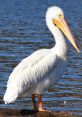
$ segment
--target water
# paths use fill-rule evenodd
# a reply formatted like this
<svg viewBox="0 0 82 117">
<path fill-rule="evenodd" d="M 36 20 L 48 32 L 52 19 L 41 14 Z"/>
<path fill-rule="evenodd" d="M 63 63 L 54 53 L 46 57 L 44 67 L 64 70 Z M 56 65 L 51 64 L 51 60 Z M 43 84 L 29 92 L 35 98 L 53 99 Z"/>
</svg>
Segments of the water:
<svg viewBox="0 0 82 117">
<path fill-rule="evenodd" d="M 35 1 L 31 0 L 25 1 L 27 0 L 4 0 L 0 0 L 0 108 L 23 108 L 32 109 L 32 103 L 30 98 L 25 98 L 19 99 L 13 104 L 5 105 L 2 100 L 4 93 L 6 89 L 6 85 L 9 75 L 13 69 L 19 62 L 21 60 L 32 53 L 33 52 L 38 49 L 45 48 L 49 48 L 53 46 L 54 44 L 53 38 L 51 34 L 47 28 L 45 22 L 45 14 L 46 10 L 49 6 L 56 5 L 60 6 L 64 10 L 66 18 L 68 19 L 69 23 L 74 34 L 81 48 L 82 44 L 82 10 L 82 1 L 80 0 L 73 0 L 75 1 L 67 0 L 50 0 L 39 0 Z M 63 77 L 54 88 L 49 90 L 49 92 L 44 93 L 43 98 L 44 103 L 45 107 L 49 110 L 56 111 L 67 111 L 72 112 L 76 114 L 81 114 L 82 116 L 82 59 L 82 50 L 80 54 L 79 54 L 75 51 L 71 45 L 67 42 L 69 46 L 68 56 L 69 64 L 68 62 L 68 67 Z"/>
</svg>

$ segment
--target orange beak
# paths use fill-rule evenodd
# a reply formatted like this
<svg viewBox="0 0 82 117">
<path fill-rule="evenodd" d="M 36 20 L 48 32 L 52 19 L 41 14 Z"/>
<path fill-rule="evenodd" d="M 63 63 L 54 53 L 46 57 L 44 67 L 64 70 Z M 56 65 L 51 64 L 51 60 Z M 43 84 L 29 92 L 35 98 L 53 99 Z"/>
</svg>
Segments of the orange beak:
<svg viewBox="0 0 82 117">
<path fill-rule="evenodd" d="M 80 50 L 75 41 L 74 37 L 71 32 L 65 20 L 62 16 L 59 16 L 59 19 L 61 20 L 53 19 L 54 26 L 55 25 L 64 33 L 71 43 L 75 48 L 77 51 L 78 52 L 80 52 Z"/>
</svg>

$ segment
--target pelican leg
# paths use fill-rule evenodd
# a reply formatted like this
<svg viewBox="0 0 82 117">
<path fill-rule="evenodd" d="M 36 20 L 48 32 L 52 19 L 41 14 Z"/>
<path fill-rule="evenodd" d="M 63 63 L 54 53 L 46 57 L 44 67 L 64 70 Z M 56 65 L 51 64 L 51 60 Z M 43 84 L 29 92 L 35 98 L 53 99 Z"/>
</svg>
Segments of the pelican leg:
<svg viewBox="0 0 82 117">
<path fill-rule="evenodd" d="M 34 108 L 34 111 L 37 111 L 37 107 L 35 99 L 35 94 L 32 94 L 32 100 Z"/>
<path fill-rule="evenodd" d="M 41 95 L 38 95 L 38 105 L 39 109 L 37 110 L 42 111 L 46 111 L 43 107 L 43 103 L 41 97 Z"/>
</svg>

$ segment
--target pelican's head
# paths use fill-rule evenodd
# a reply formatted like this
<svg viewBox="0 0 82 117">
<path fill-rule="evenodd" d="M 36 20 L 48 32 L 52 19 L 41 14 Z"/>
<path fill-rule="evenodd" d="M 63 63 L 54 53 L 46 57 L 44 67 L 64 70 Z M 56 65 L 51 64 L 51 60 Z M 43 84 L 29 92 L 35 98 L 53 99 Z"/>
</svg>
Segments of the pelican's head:
<svg viewBox="0 0 82 117">
<path fill-rule="evenodd" d="M 54 31 L 55 31 L 60 29 L 65 35 L 69 40 L 78 52 L 80 52 L 80 51 L 75 41 L 74 37 L 71 32 L 68 26 L 64 17 L 64 14 L 61 8 L 57 7 L 58 6 L 54 6 L 49 8 L 48 9 L 46 13 L 46 21 L 48 26 L 51 31 Z M 56 32 L 52 32 L 54 33 Z M 57 30 L 54 30 L 55 29 Z"/>
</svg>

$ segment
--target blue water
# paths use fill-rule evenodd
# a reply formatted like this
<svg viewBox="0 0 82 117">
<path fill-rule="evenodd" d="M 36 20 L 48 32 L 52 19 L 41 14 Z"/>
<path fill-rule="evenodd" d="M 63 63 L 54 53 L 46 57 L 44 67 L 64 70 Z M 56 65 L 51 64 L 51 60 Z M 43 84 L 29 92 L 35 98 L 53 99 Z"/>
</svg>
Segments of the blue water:
<svg viewBox="0 0 82 117">
<path fill-rule="evenodd" d="M 18 99 L 15 103 L 7 105 L 6 106 L 2 100 L 4 93 L 6 89 L 6 86 L 9 75 L 12 71 L 13 69 L 20 61 L 21 60 L 29 55 L 33 52 L 38 49 L 45 48 L 49 48 L 53 46 L 54 44 L 53 37 L 50 32 L 46 26 L 45 19 L 45 15 L 46 9 L 50 6 L 57 5 L 61 7 L 64 10 L 66 18 L 67 19 L 72 31 L 74 34 L 76 39 L 80 46 L 81 48 L 82 44 L 82 0 L 33 0 L 4 0 L 0 0 L 0 108 L 23 108 L 32 109 L 32 103 L 30 98 L 26 98 Z M 48 92 L 44 93 L 43 98 L 45 108 L 52 111 L 68 111 L 77 114 L 81 114 L 82 116 L 82 50 L 79 55 L 73 48 L 67 40 L 68 46 L 68 62 L 69 60 L 68 66 L 65 73 L 62 78 L 54 88 L 50 89 Z"/>
</svg>

